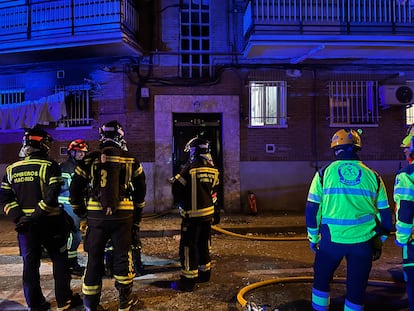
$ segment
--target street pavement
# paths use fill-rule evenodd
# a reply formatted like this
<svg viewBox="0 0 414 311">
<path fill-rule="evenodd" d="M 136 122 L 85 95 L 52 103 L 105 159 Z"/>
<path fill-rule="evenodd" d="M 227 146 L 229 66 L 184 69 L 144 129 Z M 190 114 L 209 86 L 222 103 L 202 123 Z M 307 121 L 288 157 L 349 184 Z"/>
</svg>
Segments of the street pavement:
<svg viewBox="0 0 414 311">
<path fill-rule="evenodd" d="M 307 247 L 305 231 L 304 216 L 300 214 L 283 214 L 279 215 L 260 215 L 255 217 L 243 215 L 230 215 L 222 217 L 222 221 L 215 232 L 217 236 L 215 244 L 229 244 L 246 258 L 268 257 L 273 258 L 272 262 L 255 262 L 244 259 L 248 269 L 243 268 L 244 264 L 235 265 L 229 262 L 233 269 L 232 275 L 244 280 L 249 284 L 265 279 L 273 279 L 278 278 L 290 283 L 290 276 L 308 278 L 312 276 L 312 255 Z M 402 280 L 401 261 L 401 251 L 394 243 L 394 237 L 392 236 L 386 241 L 380 261 L 374 262 L 367 294 L 367 310 L 408 311 L 404 284 Z M 9 311 L 20 311 L 27 310 L 21 286 L 22 264 L 17 245 L 16 236 L 13 223 L 9 219 L 0 216 L 0 310 Z M 153 237 L 178 236 L 180 219 L 176 214 L 143 218 L 141 225 L 141 237 L 148 240 Z M 147 255 L 143 253 L 144 264 L 154 266 L 167 266 L 172 268 L 159 273 L 145 275 L 140 278 L 142 284 L 156 280 L 161 281 L 171 280 L 178 272 L 178 262 L 170 259 Z M 52 271 L 52 266 L 50 260 L 44 258 L 40 268 L 42 288 L 47 299 L 53 302 L 54 298 Z M 342 306 L 344 287 L 342 279 L 345 275 L 346 268 L 343 266 L 338 269 L 336 284 L 342 284 L 333 286 L 334 295 L 331 310 L 341 310 Z M 283 299 L 297 299 L 301 294 L 309 296 L 310 282 L 300 280 L 292 285 L 282 284 L 283 290 L 290 290 Z M 275 247 L 267 242 L 249 242 L 237 237 L 239 235 L 254 240 L 259 235 L 268 236 L 272 232 L 271 239 L 275 239 L 274 232 L 277 232 L 276 239 L 286 240 Z M 255 296 L 260 300 L 271 301 L 273 295 L 268 292 L 276 290 L 264 287 L 246 294 L 246 298 Z M 217 264 L 225 266 L 224 259 L 234 260 L 236 255 L 226 255 L 222 249 L 220 254 L 212 254 L 223 261 Z M 80 293 L 82 279 L 74 277 L 71 284 L 74 292 Z M 290 306 L 285 303 L 285 307 L 279 310 L 303 311 L 309 309 Z M 104 279 L 103 288 L 113 288 L 113 279 Z M 80 253 L 81 263 L 85 265 L 87 257 L 80 246 Z M 235 296 L 242 285 L 234 289 Z M 310 307 L 308 300 L 305 306 Z M 230 250 L 229 245 L 225 247 Z"/>
</svg>

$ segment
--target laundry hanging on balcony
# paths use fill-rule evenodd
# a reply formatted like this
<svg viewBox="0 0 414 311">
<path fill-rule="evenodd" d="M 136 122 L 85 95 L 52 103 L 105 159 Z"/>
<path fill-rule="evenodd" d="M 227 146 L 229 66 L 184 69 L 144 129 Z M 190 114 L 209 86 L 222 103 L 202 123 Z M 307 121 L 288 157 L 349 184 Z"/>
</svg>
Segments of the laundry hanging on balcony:
<svg viewBox="0 0 414 311">
<path fill-rule="evenodd" d="M 44 97 L 43 97 L 38 100 L 30 100 L 17 104 L 8 104 L 0 106 L 0 130 L 27 128 L 35 126 L 36 124 L 47 125 L 51 122 L 56 122 L 67 115 L 65 103 L 65 96 L 64 92 L 60 92 Z"/>
</svg>

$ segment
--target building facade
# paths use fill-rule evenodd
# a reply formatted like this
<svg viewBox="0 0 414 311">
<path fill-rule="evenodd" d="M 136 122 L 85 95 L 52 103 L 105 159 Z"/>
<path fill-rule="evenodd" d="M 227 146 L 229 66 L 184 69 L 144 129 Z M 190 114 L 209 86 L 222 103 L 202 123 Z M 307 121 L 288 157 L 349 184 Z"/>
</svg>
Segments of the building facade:
<svg viewBox="0 0 414 311">
<path fill-rule="evenodd" d="M 221 177 L 223 208 L 226 213 L 248 213 L 247 192 L 256 193 L 259 212 L 303 211 L 308 187 L 314 172 L 331 160 L 330 138 L 338 128 L 347 127 L 363 130 L 361 158 L 381 173 L 391 195 L 395 173 L 404 162 L 400 142 L 412 120 L 411 105 L 414 101 L 414 5 L 413 1 L 379 0 L 334 0 L 330 1 L 276 0 L 225 1 L 211 0 L 173 0 L 143 1 L 121 0 L 26 0 L 0 1 L 0 164 L 2 168 L 16 159 L 20 148 L 23 129 L 41 123 L 56 140 L 50 156 L 61 162 L 66 158 L 65 148 L 72 139 L 83 138 L 95 149 L 98 145 L 98 128 L 105 122 L 116 119 L 125 127 L 128 146 L 143 162 L 148 181 L 147 212 L 162 212 L 173 208 L 169 178 L 178 171 L 185 160 L 184 145 L 194 135 L 203 135 L 212 142 L 215 160 L 222 172 Z"/>
</svg>

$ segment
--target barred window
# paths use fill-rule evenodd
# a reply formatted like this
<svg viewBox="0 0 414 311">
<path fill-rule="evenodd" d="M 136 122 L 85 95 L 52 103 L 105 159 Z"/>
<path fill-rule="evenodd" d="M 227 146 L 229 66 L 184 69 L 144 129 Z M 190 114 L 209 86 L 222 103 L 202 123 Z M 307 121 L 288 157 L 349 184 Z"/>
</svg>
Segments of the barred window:
<svg viewBox="0 0 414 311">
<path fill-rule="evenodd" d="M 60 90 L 65 92 L 65 103 L 67 115 L 59 120 L 58 125 L 60 127 L 73 127 L 88 126 L 91 124 L 90 97 L 90 84 L 82 84 L 80 85 L 74 85 L 70 86 L 58 87 L 55 89 Z"/>
<path fill-rule="evenodd" d="M 17 104 L 21 103 L 25 101 L 25 90 L 20 88 L 18 89 L 8 89 L 0 90 L 0 105 L 13 104 Z"/>
<path fill-rule="evenodd" d="M 251 81 L 249 86 L 250 94 L 250 112 L 249 116 L 250 126 L 255 127 L 282 127 L 287 125 L 287 87 L 285 81 Z"/>
<path fill-rule="evenodd" d="M 330 113 L 329 118 L 330 122 L 330 126 L 336 126 L 341 127 L 355 124 L 360 125 L 378 125 L 379 119 L 378 81 L 331 81 L 328 83 L 329 93 L 329 103 Z"/>
<path fill-rule="evenodd" d="M 180 49 L 181 53 L 180 60 L 180 76 L 186 78 L 198 78 L 211 76 L 210 33 L 210 0 L 184 0 L 182 6 L 180 17 Z"/>
</svg>

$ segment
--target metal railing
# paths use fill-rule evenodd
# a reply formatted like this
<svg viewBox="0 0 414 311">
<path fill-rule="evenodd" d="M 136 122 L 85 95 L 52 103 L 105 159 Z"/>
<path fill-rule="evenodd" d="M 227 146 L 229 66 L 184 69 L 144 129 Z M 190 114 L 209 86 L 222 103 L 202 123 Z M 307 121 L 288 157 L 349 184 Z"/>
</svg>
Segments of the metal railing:
<svg viewBox="0 0 414 311">
<path fill-rule="evenodd" d="M 414 7 L 410 6 L 410 1 L 384 0 L 250 0 L 247 5 L 244 14 L 244 33 L 246 34 L 252 25 L 289 25 L 318 24 L 319 27 L 334 25 L 344 25 L 349 27 L 360 24 L 367 25 L 371 24 L 375 26 L 391 26 L 386 31 L 394 30 L 396 25 L 411 27 L 414 23 Z"/>
<path fill-rule="evenodd" d="M 134 5 L 134 0 L 52 0 L 46 1 L 31 2 L 28 4 L 15 5 L 8 7 L 0 7 L 0 41 L 11 40 L 15 41 L 19 40 L 45 36 L 60 36 L 109 31 L 113 31 L 114 29 L 127 31 L 132 34 L 136 34 L 138 30 L 138 13 Z"/>
<path fill-rule="evenodd" d="M 87 84 L 80 84 L 82 85 L 64 86 L 55 86 L 55 92 L 64 91 L 65 93 L 65 99 L 66 111 L 67 115 L 61 118 L 58 122 L 58 127 L 70 127 L 89 126 L 92 120 L 91 116 L 90 99 L 90 86 Z"/>
</svg>

